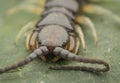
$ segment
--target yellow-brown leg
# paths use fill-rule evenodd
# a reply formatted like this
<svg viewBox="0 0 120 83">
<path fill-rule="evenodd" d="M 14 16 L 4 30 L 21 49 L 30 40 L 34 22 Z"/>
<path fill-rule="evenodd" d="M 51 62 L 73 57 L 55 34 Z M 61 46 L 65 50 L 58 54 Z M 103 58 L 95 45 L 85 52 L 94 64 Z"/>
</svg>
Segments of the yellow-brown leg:
<svg viewBox="0 0 120 83">
<path fill-rule="evenodd" d="M 70 36 L 70 40 L 69 45 L 67 49 L 68 50 L 73 53 L 77 54 L 79 49 L 80 43 L 80 42 L 79 38 L 74 36 Z"/>
<path fill-rule="evenodd" d="M 78 51 L 80 45 L 80 41 L 79 41 L 78 37 L 74 36 L 70 36 L 69 45 L 70 46 L 66 49 L 69 50 L 71 52 L 76 54 Z"/>
<path fill-rule="evenodd" d="M 45 5 L 46 1 L 47 0 L 27 0 L 27 3 L 30 3 L 38 5 L 41 7 L 43 7 Z"/>
<path fill-rule="evenodd" d="M 68 50 L 73 53 L 77 54 L 80 44 L 80 41 L 78 37 L 74 36 L 70 36 L 69 38 L 69 40 L 70 38 L 69 43 L 66 49 L 67 50 Z"/>
<path fill-rule="evenodd" d="M 33 31 L 32 33 L 27 36 L 26 45 L 29 50 L 34 51 L 37 47 L 38 49 L 38 32 L 37 31 Z"/>
<path fill-rule="evenodd" d="M 19 32 L 18 33 L 15 40 L 15 44 L 17 44 L 17 43 L 23 34 L 27 31 L 33 29 L 37 21 L 32 21 L 23 26 Z"/>
<path fill-rule="evenodd" d="M 38 15 L 43 12 L 44 8 L 38 6 L 32 5 L 19 5 L 21 6 L 17 6 L 10 9 L 5 12 L 6 15 L 8 16 L 12 15 L 21 10 L 30 11 L 28 12 L 34 13 Z"/>
<path fill-rule="evenodd" d="M 100 6 L 95 5 L 91 4 L 87 4 L 89 5 L 84 5 L 82 9 L 82 11 L 86 13 L 93 14 L 103 15 L 103 14 L 111 17 L 115 20 L 120 23 L 120 17 L 115 14 L 112 12 Z"/>
<path fill-rule="evenodd" d="M 31 12 L 36 14 L 40 14 L 44 9 L 44 8 L 46 1 L 47 0 L 26 0 L 24 1 L 20 4 L 6 11 L 5 14 L 8 16 L 13 14 L 21 10 L 23 10 Z"/>
<path fill-rule="evenodd" d="M 80 26 L 78 25 L 76 25 L 75 30 L 78 35 L 79 39 L 80 39 L 84 50 L 86 50 L 86 46 L 84 36 L 83 32 Z"/>
<path fill-rule="evenodd" d="M 29 42 L 32 35 L 32 32 L 28 34 L 26 40 L 26 46 L 27 50 L 30 50 L 30 42 Z"/>
<path fill-rule="evenodd" d="M 78 39 L 77 37 L 76 43 L 75 54 L 77 54 L 79 49 L 80 43 L 79 37 Z"/>
<path fill-rule="evenodd" d="M 96 44 L 98 43 L 98 39 L 97 35 L 94 24 L 92 22 L 88 17 L 83 16 L 79 16 L 76 18 L 76 22 L 79 24 L 85 24 L 86 25 L 92 30 L 94 39 Z"/>
</svg>

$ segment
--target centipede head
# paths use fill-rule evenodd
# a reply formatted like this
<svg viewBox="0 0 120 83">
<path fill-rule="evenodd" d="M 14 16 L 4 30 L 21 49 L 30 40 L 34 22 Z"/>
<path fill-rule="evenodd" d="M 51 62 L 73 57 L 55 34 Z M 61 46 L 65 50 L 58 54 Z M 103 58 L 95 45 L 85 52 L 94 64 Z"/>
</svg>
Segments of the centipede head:
<svg viewBox="0 0 120 83">
<path fill-rule="evenodd" d="M 39 46 L 47 46 L 50 51 L 51 53 L 55 47 L 60 47 L 64 48 L 67 44 L 68 40 L 68 35 L 66 30 L 60 26 L 56 25 L 48 25 L 50 26 L 45 26 L 40 32 L 38 38 Z"/>
<path fill-rule="evenodd" d="M 42 46 L 46 46 L 48 48 L 49 52 L 47 55 L 49 56 L 44 55 L 46 59 L 47 58 L 51 58 L 51 56 L 53 60 L 55 57 L 59 57 L 61 58 L 70 60 L 84 63 L 86 64 L 87 63 L 96 64 L 103 65 L 106 67 L 104 68 L 95 68 L 91 67 L 79 66 L 64 66 L 50 67 L 50 69 L 66 69 L 64 70 L 68 69 L 66 70 L 73 69 L 82 70 L 96 72 L 105 72 L 109 71 L 109 67 L 108 63 L 105 62 L 105 61 L 97 59 L 91 59 L 87 58 L 79 57 L 75 54 L 71 52 L 68 50 L 66 50 L 66 47 L 69 43 L 69 37 L 70 35 L 65 28 L 62 27 L 57 25 L 51 25 L 43 27 L 39 33 L 38 38 L 39 45 L 40 47 Z M 53 54 L 52 55 L 52 56 L 49 55 Z"/>
</svg>

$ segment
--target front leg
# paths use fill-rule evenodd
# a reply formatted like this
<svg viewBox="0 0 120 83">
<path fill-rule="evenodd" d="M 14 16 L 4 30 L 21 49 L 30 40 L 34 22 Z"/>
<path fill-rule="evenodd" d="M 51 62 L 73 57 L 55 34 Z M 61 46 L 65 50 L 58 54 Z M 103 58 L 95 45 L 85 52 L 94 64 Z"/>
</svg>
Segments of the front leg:
<svg viewBox="0 0 120 83">
<path fill-rule="evenodd" d="M 37 48 L 38 48 L 38 31 L 33 31 L 32 33 L 28 34 L 26 41 L 26 45 L 27 49 L 33 51 Z"/>
</svg>

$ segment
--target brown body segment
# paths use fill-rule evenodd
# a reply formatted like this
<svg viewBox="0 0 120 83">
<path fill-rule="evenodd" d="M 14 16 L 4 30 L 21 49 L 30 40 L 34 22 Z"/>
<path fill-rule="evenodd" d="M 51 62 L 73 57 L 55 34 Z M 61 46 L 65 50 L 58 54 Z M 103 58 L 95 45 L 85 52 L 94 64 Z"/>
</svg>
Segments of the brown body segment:
<svg viewBox="0 0 120 83">
<path fill-rule="evenodd" d="M 62 7 L 54 7 L 50 9 L 48 9 L 42 13 L 42 16 L 45 16 L 51 13 L 52 13 L 56 12 L 66 14 L 64 15 L 68 16 L 68 18 L 70 18 L 74 20 L 75 20 L 75 18 L 72 12 L 68 11 L 66 8 Z"/>
<path fill-rule="evenodd" d="M 47 4 L 46 2 L 46 6 L 47 8 L 54 7 L 63 7 L 71 11 L 76 13 L 78 11 L 79 5 L 77 0 L 49 0 L 51 1 L 48 0 Z M 69 4 L 66 3 L 70 2 L 69 3 Z"/>
<path fill-rule="evenodd" d="M 41 26 L 52 25 L 58 25 L 62 26 L 66 28 L 68 28 L 68 30 L 74 30 L 74 28 L 72 24 L 71 25 L 72 21 L 71 23 L 72 19 L 71 21 L 67 16 L 62 13 L 58 13 L 54 12 L 56 13 L 51 13 L 46 16 L 45 17 L 45 18 L 39 21 L 37 25 L 38 28 L 41 28 Z"/>
</svg>

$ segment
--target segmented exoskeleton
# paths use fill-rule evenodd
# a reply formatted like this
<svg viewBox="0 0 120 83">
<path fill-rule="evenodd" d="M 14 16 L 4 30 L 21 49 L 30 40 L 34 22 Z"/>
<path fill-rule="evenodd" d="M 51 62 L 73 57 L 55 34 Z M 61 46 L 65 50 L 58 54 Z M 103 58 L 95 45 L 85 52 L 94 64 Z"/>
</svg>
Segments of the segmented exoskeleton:
<svg viewBox="0 0 120 83">
<path fill-rule="evenodd" d="M 27 40 L 27 48 L 33 52 L 27 57 L 23 60 L 17 63 L 7 67 L 0 69 L 0 73 L 3 73 L 11 70 L 22 66 L 27 64 L 36 58 L 39 58 L 44 61 L 48 60 L 51 61 L 55 62 L 59 60 L 60 59 L 65 59 L 79 62 L 84 63 L 97 64 L 102 65 L 105 67 L 103 68 L 98 68 L 82 66 L 51 66 L 50 69 L 54 69 L 59 70 L 59 69 L 68 70 L 80 70 L 94 72 L 105 72 L 109 71 L 109 64 L 102 60 L 96 59 L 85 58 L 81 56 L 81 57 L 76 55 L 80 42 L 80 38 L 84 49 L 86 48 L 85 45 L 84 35 L 83 34 L 81 29 L 78 25 L 77 23 L 81 23 L 84 21 L 89 23 L 90 21 L 88 18 L 84 17 L 78 17 L 77 19 L 77 13 L 79 13 L 80 12 L 79 7 L 80 9 L 85 2 L 87 3 L 88 0 L 47 0 L 46 2 L 44 11 L 41 14 L 41 18 L 36 25 L 36 26 L 32 32 L 32 33 L 28 35 Z M 97 39 L 95 31 L 93 27 L 92 27 L 93 32 L 94 32 L 95 40 L 97 43 Z M 93 26 L 94 25 L 89 25 L 92 26 Z"/>
</svg>

